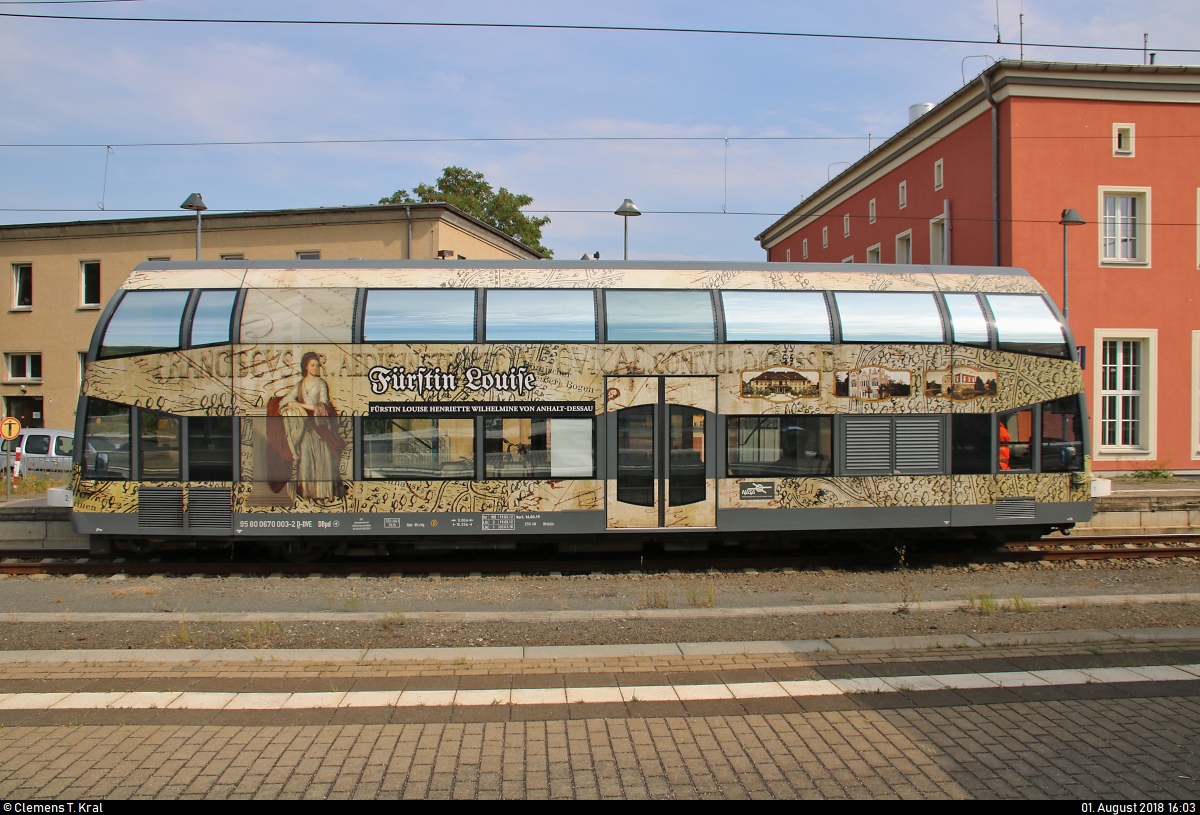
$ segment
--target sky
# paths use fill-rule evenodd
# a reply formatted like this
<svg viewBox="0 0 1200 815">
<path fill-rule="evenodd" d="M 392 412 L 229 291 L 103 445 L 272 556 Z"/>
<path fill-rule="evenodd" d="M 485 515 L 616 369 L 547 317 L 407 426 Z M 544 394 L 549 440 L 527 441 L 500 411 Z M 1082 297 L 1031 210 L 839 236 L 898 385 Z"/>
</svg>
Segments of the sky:
<svg viewBox="0 0 1200 815">
<path fill-rule="evenodd" d="M 612 212 L 628 197 L 645 213 L 629 222 L 631 260 L 764 260 L 756 235 L 838 172 L 906 124 L 909 104 L 942 101 L 996 58 L 1019 58 L 1020 14 L 1024 14 L 1025 59 L 1141 64 L 1144 32 L 1159 64 L 1196 64 L 1200 53 L 1168 53 L 1200 45 L 1200 4 L 1190 0 L 860 0 L 849 3 L 682 0 L 610 0 L 602 5 L 541 0 L 409 2 L 401 0 L 241 0 L 122 0 L 24 3 L 0 0 L 0 224 L 180 214 L 179 203 L 200 191 L 211 212 L 360 205 L 437 178 L 448 164 L 483 172 L 492 185 L 534 197 L 529 214 L 550 216 L 542 242 L 564 261 L 598 250 L 603 260 L 622 257 L 622 221 Z M 281 20 L 435 22 L 691 28 L 975 40 L 960 44 L 687 33 L 490 28 L 118 22 L 19 18 L 11 14 Z M 1077 50 L 1059 45 L 1118 46 L 1135 50 Z"/>
</svg>

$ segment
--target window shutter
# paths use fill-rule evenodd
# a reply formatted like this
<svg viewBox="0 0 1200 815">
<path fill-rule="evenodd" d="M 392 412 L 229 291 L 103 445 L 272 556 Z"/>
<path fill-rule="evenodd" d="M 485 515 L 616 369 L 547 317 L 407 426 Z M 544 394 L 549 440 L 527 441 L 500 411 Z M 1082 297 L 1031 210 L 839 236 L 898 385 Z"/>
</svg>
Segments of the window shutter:
<svg viewBox="0 0 1200 815">
<path fill-rule="evenodd" d="M 845 421 L 845 472 L 849 475 L 891 474 L 892 466 L 891 460 L 892 446 L 892 418 L 885 416 L 848 416 Z"/>
<path fill-rule="evenodd" d="M 896 416 L 895 420 L 896 424 L 896 473 L 901 474 L 937 474 L 942 472 L 943 423 L 940 416 Z"/>
</svg>

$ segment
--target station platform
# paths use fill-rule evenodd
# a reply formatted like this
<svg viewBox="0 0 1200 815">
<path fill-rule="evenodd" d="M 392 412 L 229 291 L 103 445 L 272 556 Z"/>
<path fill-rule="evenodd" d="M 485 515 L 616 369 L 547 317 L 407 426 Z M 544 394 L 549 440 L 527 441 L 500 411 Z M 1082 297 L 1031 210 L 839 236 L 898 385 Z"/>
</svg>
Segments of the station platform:
<svg viewBox="0 0 1200 815">
<path fill-rule="evenodd" d="M 947 637 L 514 648 L 392 649 L 387 654 L 335 651 L 9 651 L 0 658 L 0 797 L 12 799 L 237 798 L 1011 798 L 1197 799 L 1200 790 L 1200 627 Z"/>
</svg>

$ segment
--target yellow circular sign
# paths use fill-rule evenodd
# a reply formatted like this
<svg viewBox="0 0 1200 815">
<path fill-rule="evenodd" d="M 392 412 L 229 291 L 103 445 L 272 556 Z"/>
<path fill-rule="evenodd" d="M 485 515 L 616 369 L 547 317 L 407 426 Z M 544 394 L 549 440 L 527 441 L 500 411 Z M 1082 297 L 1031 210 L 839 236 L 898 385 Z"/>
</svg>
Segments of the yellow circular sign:
<svg viewBox="0 0 1200 815">
<path fill-rule="evenodd" d="M 0 436 L 5 440 L 11 440 L 16 438 L 19 434 L 22 428 L 20 421 L 14 417 L 5 417 L 0 423 Z"/>
</svg>

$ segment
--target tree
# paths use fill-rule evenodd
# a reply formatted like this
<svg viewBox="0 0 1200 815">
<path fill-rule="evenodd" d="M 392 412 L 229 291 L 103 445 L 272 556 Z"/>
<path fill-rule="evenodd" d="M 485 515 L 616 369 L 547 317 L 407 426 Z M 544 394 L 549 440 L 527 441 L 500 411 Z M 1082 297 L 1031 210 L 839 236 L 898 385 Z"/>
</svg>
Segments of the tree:
<svg viewBox="0 0 1200 815">
<path fill-rule="evenodd" d="M 513 193 L 502 187 L 496 190 L 487 182 L 484 175 L 461 167 L 453 166 L 445 168 L 433 186 L 423 183 L 414 187 L 412 194 L 402 189 L 380 200 L 379 204 L 395 204 L 445 202 L 494 227 L 547 257 L 552 257 L 552 251 L 541 244 L 542 227 L 550 222 L 550 217 L 532 217 L 520 212 L 521 208 L 530 205 L 533 200 L 531 196 Z"/>
</svg>

